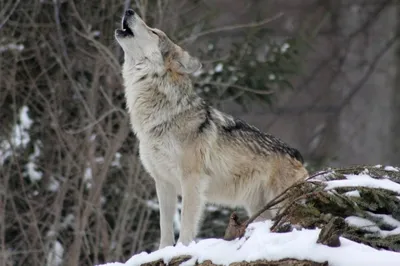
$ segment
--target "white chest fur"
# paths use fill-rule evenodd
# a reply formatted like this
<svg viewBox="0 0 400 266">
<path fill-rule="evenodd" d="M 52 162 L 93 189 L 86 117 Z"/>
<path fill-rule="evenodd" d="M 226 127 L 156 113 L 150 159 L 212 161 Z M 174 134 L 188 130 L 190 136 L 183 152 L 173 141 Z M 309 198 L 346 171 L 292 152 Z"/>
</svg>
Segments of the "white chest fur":
<svg viewBox="0 0 400 266">
<path fill-rule="evenodd" d="M 169 182 L 173 184 L 177 190 L 178 194 L 180 194 L 181 188 L 180 184 L 182 176 L 179 165 L 180 161 L 182 155 L 180 145 L 173 137 L 164 137 L 157 140 L 145 138 L 140 141 L 140 156 L 142 163 L 146 170 L 153 178 L 158 179 L 162 179 Z"/>
</svg>

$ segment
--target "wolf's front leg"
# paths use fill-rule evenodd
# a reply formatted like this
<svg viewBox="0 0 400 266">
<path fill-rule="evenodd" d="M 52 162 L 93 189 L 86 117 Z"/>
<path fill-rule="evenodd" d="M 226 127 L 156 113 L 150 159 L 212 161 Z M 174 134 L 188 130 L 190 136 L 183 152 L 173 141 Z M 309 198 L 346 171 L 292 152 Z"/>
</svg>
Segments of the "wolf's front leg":
<svg viewBox="0 0 400 266">
<path fill-rule="evenodd" d="M 181 225 L 180 235 L 178 241 L 179 242 L 187 246 L 196 237 L 204 206 L 205 203 L 204 198 L 204 185 L 197 176 L 195 177 L 186 177 L 182 182 L 182 202 Z"/>
<path fill-rule="evenodd" d="M 177 196 L 176 189 L 173 184 L 170 183 L 163 180 L 155 180 L 156 186 L 156 190 L 159 203 L 160 215 L 160 227 L 161 235 L 159 247 L 160 249 L 168 246 L 172 246 L 175 242 L 173 226 L 173 218 L 176 210 Z"/>
</svg>

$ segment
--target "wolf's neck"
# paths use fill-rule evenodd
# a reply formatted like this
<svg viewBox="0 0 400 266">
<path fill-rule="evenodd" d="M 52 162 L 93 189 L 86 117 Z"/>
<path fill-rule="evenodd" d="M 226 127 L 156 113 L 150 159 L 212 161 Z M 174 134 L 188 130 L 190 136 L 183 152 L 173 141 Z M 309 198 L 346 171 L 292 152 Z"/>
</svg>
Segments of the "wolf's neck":
<svg viewBox="0 0 400 266">
<path fill-rule="evenodd" d="M 145 66 L 137 65 L 133 68 L 128 68 L 124 67 L 123 74 L 125 85 L 125 94 L 131 122 L 134 130 L 139 137 L 144 134 L 150 133 L 154 128 L 171 121 L 181 114 L 201 102 L 201 99 L 193 92 L 192 83 L 189 77 L 185 76 L 179 77 L 173 76 L 167 72 L 156 72 Z"/>
</svg>

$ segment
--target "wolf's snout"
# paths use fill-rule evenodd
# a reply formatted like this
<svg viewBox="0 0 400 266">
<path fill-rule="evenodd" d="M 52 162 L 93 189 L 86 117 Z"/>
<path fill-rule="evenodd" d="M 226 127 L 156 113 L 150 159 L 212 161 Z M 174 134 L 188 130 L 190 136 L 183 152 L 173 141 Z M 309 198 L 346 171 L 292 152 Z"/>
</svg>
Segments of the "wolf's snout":
<svg viewBox="0 0 400 266">
<path fill-rule="evenodd" d="M 135 13 L 132 9 L 127 9 L 125 12 L 122 22 L 121 29 L 118 29 L 115 31 L 116 37 L 121 37 L 119 38 L 128 37 L 133 37 L 134 35 L 134 34 L 128 22 L 132 20 Z"/>
<path fill-rule="evenodd" d="M 125 12 L 125 16 L 128 17 L 132 16 L 136 13 L 131 9 L 127 9 Z"/>
</svg>

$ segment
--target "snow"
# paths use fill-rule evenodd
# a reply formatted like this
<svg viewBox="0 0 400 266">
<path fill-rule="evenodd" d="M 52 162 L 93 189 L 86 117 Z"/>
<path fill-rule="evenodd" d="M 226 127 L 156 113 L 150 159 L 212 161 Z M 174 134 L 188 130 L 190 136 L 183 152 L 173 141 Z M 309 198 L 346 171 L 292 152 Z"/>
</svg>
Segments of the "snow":
<svg viewBox="0 0 400 266">
<path fill-rule="evenodd" d="M 280 51 L 281 49 L 281 53 L 285 53 L 290 47 L 291 46 L 287 43 L 285 43 L 281 46 Z"/>
<path fill-rule="evenodd" d="M 60 242 L 56 241 L 54 241 L 51 249 L 47 257 L 47 266 L 60 266 L 63 264 L 63 260 L 62 258 L 64 253 L 64 249 Z"/>
<path fill-rule="evenodd" d="M 374 222 L 370 221 L 370 220 L 355 216 L 350 216 L 345 219 L 345 221 L 346 223 L 352 226 L 358 227 L 371 232 L 379 232 L 380 230 L 380 229 Z"/>
<path fill-rule="evenodd" d="M 37 171 L 36 160 L 40 155 L 39 141 L 34 144 L 34 153 L 29 156 L 29 161 L 26 165 L 26 170 L 25 174 L 31 181 L 32 182 L 36 182 L 42 179 L 42 172 L 38 170 Z"/>
<path fill-rule="evenodd" d="M 223 71 L 223 64 L 222 63 L 218 63 L 215 68 L 214 70 L 217 74 L 218 73 Z"/>
<path fill-rule="evenodd" d="M 57 180 L 52 176 L 51 175 L 49 183 L 47 187 L 47 190 L 51 192 L 54 192 L 58 191 L 58 190 L 60 186 L 60 182 Z"/>
<path fill-rule="evenodd" d="M 326 171 L 321 171 L 317 173 L 316 173 L 314 177 L 309 179 L 311 181 L 321 181 L 326 182 L 330 176 L 335 174 L 335 171 L 330 171 L 329 169 Z"/>
<path fill-rule="evenodd" d="M 399 172 L 399 169 L 392 166 L 385 166 L 384 170 L 389 171 Z"/>
<path fill-rule="evenodd" d="M 95 159 L 94 159 L 96 163 L 100 163 L 98 164 L 104 163 L 104 157 L 95 157 Z"/>
<path fill-rule="evenodd" d="M 327 184 L 324 190 L 329 190 L 342 187 L 354 187 L 356 186 L 361 187 L 380 188 L 390 190 L 400 194 L 400 184 L 399 184 L 388 179 L 376 179 L 366 174 L 361 174 L 359 175 L 345 175 L 346 179 L 342 180 L 331 180 L 326 182 Z"/>
<path fill-rule="evenodd" d="M 64 229 L 70 226 L 71 226 L 75 219 L 75 216 L 74 215 L 70 213 L 71 214 L 69 214 L 66 216 L 61 224 L 61 228 L 65 228 Z"/>
<path fill-rule="evenodd" d="M 203 74 L 204 72 L 203 68 L 201 68 L 199 69 L 191 75 L 195 76 L 193 77 L 198 77 L 202 74 Z"/>
<path fill-rule="evenodd" d="M 93 181 L 92 173 L 92 169 L 89 167 L 88 166 L 85 170 L 83 178 L 83 180 L 85 183 L 86 188 L 89 189 L 92 187 L 92 179 Z"/>
<path fill-rule="evenodd" d="M 111 164 L 112 166 L 116 167 L 121 168 L 121 165 L 120 160 L 122 156 L 121 153 L 117 152 L 116 152 L 114 156 L 114 158 Z"/>
<path fill-rule="evenodd" d="M 192 242 L 188 247 L 178 243 L 175 247 L 167 247 L 149 254 L 145 252 L 135 255 L 125 263 L 114 263 L 102 264 L 109 266 L 115 265 L 122 266 L 134 266 L 161 259 L 166 263 L 174 257 L 182 255 L 188 255 L 193 258 L 181 265 L 195 265 L 196 261 L 201 263 L 206 260 L 211 260 L 214 264 L 227 265 L 234 262 L 245 261 L 268 260 L 278 260 L 287 258 L 306 259 L 321 262 L 328 261 L 330 266 L 348 266 L 361 265 L 366 266 L 379 265 L 392 266 L 399 265 L 400 259 L 400 253 L 383 250 L 377 250 L 365 245 L 354 242 L 347 239 L 341 238 L 341 247 L 333 248 L 320 244 L 316 243 L 320 229 L 308 230 L 309 229 L 297 230 L 286 233 L 276 233 L 270 232 L 269 228 L 272 224 L 272 220 L 250 224 L 244 237 L 231 241 L 225 241 L 221 239 L 210 239 L 202 240 L 196 243 Z"/>
<path fill-rule="evenodd" d="M 92 35 L 95 37 L 96 37 L 100 36 L 101 32 L 98 30 L 94 30 L 96 31 L 92 31 Z"/>
<path fill-rule="evenodd" d="M 382 219 L 384 223 L 385 223 L 391 226 L 396 227 L 400 227 L 400 221 L 396 220 L 393 216 L 385 214 L 377 214 L 370 212 L 368 212 L 369 215 Z"/>
<path fill-rule="evenodd" d="M 157 201 L 156 203 L 156 199 L 152 199 L 154 200 L 150 200 L 146 201 L 146 203 L 147 207 L 148 207 L 153 210 L 157 210 L 158 212 L 159 208 L 159 205 Z"/>
<path fill-rule="evenodd" d="M 354 191 L 350 191 L 343 194 L 350 197 L 360 197 L 360 194 L 358 190 L 352 190 Z"/>
<path fill-rule="evenodd" d="M 345 219 L 346 223 L 347 223 L 352 226 L 358 227 L 364 230 L 374 233 L 378 234 L 379 236 L 384 238 L 386 237 L 400 234 L 400 227 L 396 228 L 392 230 L 383 230 L 378 227 L 375 223 L 367 219 L 366 219 L 359 217 L 354 216 L 350 216 Z M 394 226 L 399 226 L 400 222 L 396 220 L 392 217 L 391 218 L 387 217 L 384 218 L 384 222 L 386 218 L 390 223 L 395 224 Z M 373 216 L 377 216 L 378 218 L 378 215 L 372 214 Z"/>
<path fill-rule="evenodd" d="M 0 53 L 10 50 L 17 51 L 21 52 L 20 51 L 24 50 L 24 48 L 25 48 L 23 44 L 20 44 L 10 43 L 6 45 L 1 45 L 0 48 Z"/>
<path fill-rule="evenodd" d="M 42 172 L 38 171 L 36 168 L 36 167 L 35 163 L 31 162 L 28 162 L 26 166 L 27 170 L 27 174 L 29 178 L 32 182 L 36 182 L 42 179 Z"/>
<path fill-rule="evenodd" d="M 28 145 L 30 141 L 29 130 L 32 125 L 33 121 L 28 115 L 29 109 L 27 106 L 24 106 L 20 109 L 18 122 L 15 124 L 12 131 L 10 140 L 5 140 L 0 142 L 0 165 L 4 164 L 5 160 L 11 156 L 13 152 L 13 149 L 22 147 L 23 149 Z"/>
</svg>

